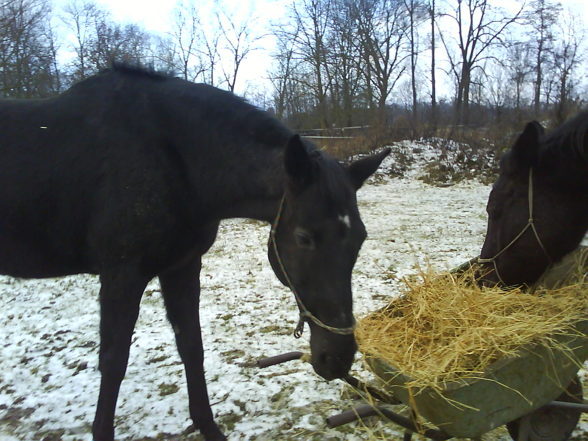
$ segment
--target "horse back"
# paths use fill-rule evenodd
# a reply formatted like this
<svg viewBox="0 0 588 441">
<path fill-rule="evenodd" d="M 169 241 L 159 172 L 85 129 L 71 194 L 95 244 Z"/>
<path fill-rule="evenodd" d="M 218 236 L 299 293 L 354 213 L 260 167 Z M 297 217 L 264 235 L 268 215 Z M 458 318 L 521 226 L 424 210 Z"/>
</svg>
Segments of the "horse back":
<svg viewBox="0 0 588 441">
<path fill-rule="evenodd" d="M 0 273 L 23 277 L 48 277 L 85 272 L 99 273 L 103 267 L 134 259 L 154 272 L 168 260 L 173 259 L 173 249 L 183 250 L 190 228 L 185 210 L 188 195 L 177 164 L 179 159 L 165 147 L 160 122 L 150 119 L 149 111 L 140 116 L 122 107 L 125 103 L 108 96 L 98 97 L 86 94 L 67 93 L 59 97 L 47 100 L 0 101 Z"/>
</svg>

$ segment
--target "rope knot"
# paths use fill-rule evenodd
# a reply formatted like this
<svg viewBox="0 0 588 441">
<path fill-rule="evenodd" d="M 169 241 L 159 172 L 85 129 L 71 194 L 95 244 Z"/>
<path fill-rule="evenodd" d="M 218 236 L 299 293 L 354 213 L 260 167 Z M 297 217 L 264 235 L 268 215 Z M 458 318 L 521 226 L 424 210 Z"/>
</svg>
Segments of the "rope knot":
<svg viewBox="0 0 588 441">
<path fill-rule="evenodd" d="M 293 336 L 297 339 L 298 339 L 302 336 L 304 329 L 304 325 L 305 323 L 302 315 L 300 315 L 299 321 L 294 331 Z"/>
</svg>

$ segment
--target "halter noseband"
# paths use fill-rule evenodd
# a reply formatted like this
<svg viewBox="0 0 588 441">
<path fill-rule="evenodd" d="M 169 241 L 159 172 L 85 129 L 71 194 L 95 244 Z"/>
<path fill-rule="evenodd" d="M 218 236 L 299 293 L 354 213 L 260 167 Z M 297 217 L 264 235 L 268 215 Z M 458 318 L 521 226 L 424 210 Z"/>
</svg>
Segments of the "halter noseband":
<svg viewBox="0 0 588 441">
<path fill-rule="evenodd" d="M 553 262 L 541 240 L 534 223 L 533 212 L 533 168 L 529 168 L 528 191 L 528 196 L 529 218 L 527 223 L 519 233 L 515 236 L 513 240 L 500 250 L 497 254 L 490 258 L 478 258 L 477 262 L 482 264 L 489 263 L 493 264 L 495 273 L 502 284 L 506 287 L 506 284 L 500 275 L 496 262 L 496 259 L 500 256 L 518 241 L 529 228 L 532 230 L 537 241 L 550 263 Z"/>
<path fill-rule="evenodd" d="M 294 334 L 294 338 L 300 338 L 304 329 L 304 324 L 306 320 L 310 320 L 318 326 L 332 333 L 343 335 L 350 335 L 354 334 L 355 328 L 355 320 L 351 327 L 339 328 L 341 327 L 334 327 L 326 324 L 319 319 L 306 308 L 292 282 L 289 276 L 279 253 L 275 235 L 282 215 L 285 203 L 285 194 L 281 199 L 278 211 L 270 232 L 270 241 L 272 242 L 277 261 L 282 272 L 290 289 L 294 295 L 300 311 L 300 316 L 299 321 L 295 329 Z"/>
</svg>

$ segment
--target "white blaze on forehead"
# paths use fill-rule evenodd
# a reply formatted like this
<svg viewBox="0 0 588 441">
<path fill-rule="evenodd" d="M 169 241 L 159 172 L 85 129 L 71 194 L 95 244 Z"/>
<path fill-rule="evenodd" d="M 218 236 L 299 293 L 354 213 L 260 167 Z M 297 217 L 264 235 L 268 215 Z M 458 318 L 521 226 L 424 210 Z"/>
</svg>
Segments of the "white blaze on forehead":
<svg viewBox="0 0 588 441">
<path fill-rule="evenodd" d="M 347 228 L 351 228 L 351 223 L 350 218 L 348 214 L 340 214 L 338 218 L 340 222 L 342 222 Z"/>
</svg>

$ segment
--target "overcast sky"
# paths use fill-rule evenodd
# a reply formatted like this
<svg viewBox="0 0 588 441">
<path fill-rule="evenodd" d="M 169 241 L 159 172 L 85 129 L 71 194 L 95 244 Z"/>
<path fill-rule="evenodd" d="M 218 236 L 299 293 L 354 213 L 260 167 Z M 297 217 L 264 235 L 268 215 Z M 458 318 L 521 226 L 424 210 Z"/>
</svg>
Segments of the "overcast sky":
<svg viewBox="0 0 588 441">
<path fill-rule="evenodd" d="M 162 34 L 170 31 L 173 10 L 178 0 L 93 0 L 102 8 L 110 11 L 115 21 L 122 23 L 134 23 L 142 26 L 145 30 Z M 202 16 L 210 16 L 206 10 L 210 10 L 212 3 L 223 4 L 229 15 L 239 17 L 255 17 L 251 21 L 251 25 L 257 28 L 260 34 L 269 32 L 270 24 L 279 22 L 285 15 L 292 0 L 200 0 L 195 3 L 203 10 Z M 268 85 L 264 78 L 272 61 L 270 55 L 274 43 L 272 38 L 265 38 L 256 43 L 257 50 L 251 53 L 242 64 L 236 89 L 237 93 L 243 94 L 252 87 L 264 87 Z M 579 21 L 588 27 L 588 0 L 559 0 L 563 7 L 572 9 Z M 516 4 L 511 0 L 493 0 L 492 4 L 499 5 L 507 9 L 512 9 Z M 56 0 L 56 4 L 66 4 L 71 0 Z"/>
<path fill-rule="evenodd" d="M 110 11 L 116 21 L 141 24 L 146 30 L 164 33 L 169 30 L 171 13 L 178 2 L 175 0 L 94 0 L 97 4 Z M 238 13 L 247 14 L 251 11 L 252 15 L 259 18 L 258 23 L 263 24 L 269 20 L 277 19 L 282 16 L 290 0 L 227 0 L 218 3 L 226 5 L 230 13 Z M 206 1 L 201 0 L 196 2 L 197 7 L 205 8 L 214 2 L 210 0 Z"/>
<path fill-rule="evenodd" d="M 168 18 L 176 3 L 176 0 L 95 0 L 99 4 L 111 11 L 116 20 L 133 22 L 142 24 L 147 30 L 165 32 L 169 26 Z M 263 19 L 276 19 L 283 15 L 287 5 L 290 4 L 291 0 L 226 0 L 224 3 L 233 9 L 251 9 L 255 15 Z M 570 6 L 575 10 L 588 22 L 588 0 L 559 0 L 564 7 Z M 498 0 L 504 2 L 505 6 L 513 4 L 512 0 Z"/>
<path fill-rule="evenodd" d="M 141 26 L 147 31 L 164 35 L 172 30 L 173 11 L 177 4 L 178 0 L 93 0 L 100 8 L 110 12 L 114 21 L 123 24 L 133 23 Z M 285 16 L 288 6 L 293 0 L 195 0 L 196 4 L 202 17 L 213 17 L 212 10 L 214 4 L 224 5 L 227 15 L 235 18 L 235 23 L 240 24 L 240 20 L 251 19 L 251 25 L 260 34 L 269 34 L 270 24 L 278 22 Z M 252 88 L 269 87 L 269 83 L 265 78 L 272 62 L 271 54 L 274 44 L 273 39 L 269 36 L 254 43 L 257 50 L 251 52 L 241 65 L 235 92 L 244 95 L 246 90 L 251 93 Z M 53 0 L 57 14 L 60 9 L 72 0 Z M 71 56 L 66 53 L 65 58 Z"/>
</svg>

